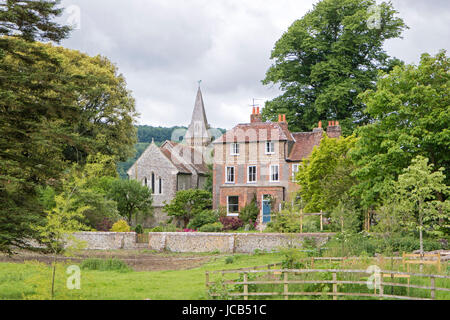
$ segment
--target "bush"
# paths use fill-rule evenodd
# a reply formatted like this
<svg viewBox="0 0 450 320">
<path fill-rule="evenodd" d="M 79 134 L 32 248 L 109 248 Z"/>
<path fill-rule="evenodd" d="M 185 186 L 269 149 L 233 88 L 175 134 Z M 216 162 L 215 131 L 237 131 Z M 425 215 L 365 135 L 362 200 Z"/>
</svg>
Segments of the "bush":
<svg viewBox="0 0 450 320">
<path fill-rule="evenodd" d="M 103 219 L 96 224 L 95 229 L 99 231 L 105 231 L 103 232 L 110 231 L 114 223 L 114 222 L 111 218 L 105 217 Z"/>
<path fill-rule="evenodd" d="M 326 255 L 335 256 L 359 256 L 365 254 L 372 256 L 376 254 L 386 254 L 390 255 L 394 252 L 412 252 L 420 248 L 419 238 L 409 235 L 395 235 L 386 239 L 362 232 L 357 234 L 340 233 L 328 242 L 326 246 L 328 251 Z M 434 239 L 424 238 L 424 251 L 431 251 L 443 249 L 447 247 Z"/>
<path fill-rule="evenodd" d="M 196 214 L 190 221 L 187 227 L 188 228 L 193 229 L 197 229 L 205 225 L 212 224 L 218 222 L 219 218 L 219 214 L 215 211 L 211 210 L 205 210 Z"/>
<path fill-rule="evenodd" d="M 144 230 L 141 224 L 138 224 L 135 228 L 135 232 L 138 234 L 143 234 L 144 232 Z"/>
<path fill-rule="evenodd" d="M 128 272 L 131 271 L 131 270 L 127 264 L 121 260 L 113 258 L 114 259 L 106 259 L 91 258 L 84 260 L 81 264 L 81 269 L 87 270 L 110 271 Z"/>
<path fill-rule="evenodd" d="M 218 222 L 213 223 L 204 225 L 201 227 L 199 229 L 200 232 L 218 232 L 222 231 L 224 227 L 222 223 Z"/>
<path fill-rule="evenodd" d="M 225 263 L 226 264 L 233 264 L 235 260 L 233 256 L 228 256 L 227 258 L 226 256 Z"/>
<path fill-rule="evenodd" d="M 237 217 L 221 217 L 220 220 L 220 224 L 221 222 L 223 226 L 223 230 L 227 231 L 232 230 L 236 230 L 243 227 L 244 224 L 242 220 Z"/>
<path fill-rule="evenodd" d="M 251 202 L 242 208 L 240 213 L 239 214 L 239 218 L 247 225 L 254 225 L 254 223 L 257 219 L 257 217 L 260 211 L 257 205 L 256 198 L 256 196 Z"/>
<path fill-rule="evenodd" d="M 273 218 L 273 221 L 268 224 L 269 230 L 273 232 L 288 233 L 298 233 L 300 230 L 300 218 L 298 214 L 290 210 L 285 209 L 280 212 L 276 212 Z"/>
<path fill-rule="evenodd" d="M 110 231 L 115 232 L 130 232 L 131 230 L 130 226 L 128 224 L 125 220 L 120 220 L 113 224 L 113 225 Z"/>
</svg>

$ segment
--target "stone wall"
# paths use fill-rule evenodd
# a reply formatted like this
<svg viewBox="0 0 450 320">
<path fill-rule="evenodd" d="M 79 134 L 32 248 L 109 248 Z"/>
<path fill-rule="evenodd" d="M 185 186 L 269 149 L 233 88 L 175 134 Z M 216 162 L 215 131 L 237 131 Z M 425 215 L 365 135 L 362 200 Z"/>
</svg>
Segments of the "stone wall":
<svg viewBox="0 0 450 320">
<path fill-rule="evenodd" d="M 88 246 L 84 249 L 93 250 L 104 250 L 127 249 L 136 249 L 136 234 L 133 232 L 78 232 L 73 235 L 79 240 L 86 241 Z"/>
<path fill-rule="evenodd" d="M 321 243 L 325 242 L 333 235 L 332 233 L 310 234 L 286 234 L 264 233 L 194 233 L 163 232 L 161 233 L 150 233 L 149 240 L 149 249 L 158 251 L 165 250 L 176 252 L 210 252 L 218 250 L 223 253 L 253 253 L 256 249 L 269 251 L 278 249 L 282 247 L 290 246 L 301 247 L 304 239 L 312 237 Z"/>
<path fill-rule="evenodd" d="M 281 247 L 292 246 L 301 247 L 304 239 L 312 237 L 321 243 L 325 242 L 333 235 L 332 233 L 296 234 L 260 233 L 215 233 L 185 232 L 162 232 L 160 233 L 149 233 L 149 240 L 148 249 L 160 251 L 165 250 L 176 252 L 212 252 L 217 250 L 222 253 L 253 253 L 256 249 L 270 251 L 279 249 Z M 133 232 L 124 233 L 108 232 L 79 232 L 74 234 L 77 239 L 87 242 L 87 247 L 84 249 L 93 250 L 142 249 L 141 245 L 138 247 L 136 243 L 136 234 Z"/>
</svg>

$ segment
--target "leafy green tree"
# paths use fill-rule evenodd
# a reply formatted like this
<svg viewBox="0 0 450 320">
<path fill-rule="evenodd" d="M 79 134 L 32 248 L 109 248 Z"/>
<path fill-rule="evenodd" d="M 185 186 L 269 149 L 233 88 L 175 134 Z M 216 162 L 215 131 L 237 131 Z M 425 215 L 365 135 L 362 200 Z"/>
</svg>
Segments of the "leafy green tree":
<svg viewBox="0 0 450 320">
<path fill-rule="evenodd" d="M 0 227 L 0 234 L 4 235 L 0 245 L 2 251 L 12 252 L 11 246 L 25 246 L 30 241 L 23 241 L 24 237 L 39 236 L 29 227 L 43 217 L 43 208 L 39 205 L 36 188 L 58 180 L 67 168 L 69 162 L 84 163 L 89 154 L 101 153 L 116 156 L 120 160 L 125 160 L 132 152 L 135 136 L 133 123 L 135 115 L 134 102 L 122 76 L 118 74 L 116 67 L 104 57 L 90 57 L 75 51 L 36 42 L 32 40 L 59 41 L 68 35 L 69 28 L 51 21 L 61 13 L 57 1 L 42 1 L 8 1 L 1 6 L 0 43 L 0 201 L 0 221 L 10 221 Z"/>
<path fill-rule="evenodd" d="M 80 221 L 83 217 L 83 212 L 89 208 L 87 206 L 77 208 L 74 212 L 72 209 L 74 200 L 70 198 L 66 198 L 62 195 L 58 195 L 55 199 L 56 206 L 52 209 L 47 211 L 44 224 L 32 227 L 39 233 L 41 243 L 45 246 L 48 251 L 53 254 L 52 280 L 51 295 L 53 299 L 54 293 L 54 289 L 57 254 L 65 252 L 69 250 L 81 249 L 84 244 L 71 235 L 76 231 L 89 230 L 87 226 L 83 225 Z"/>
<path fill-rule="evenodd" d="M 109 195 L 113 200 L 117 202 L 117 207 L 120 215 L 127 219 L 128 224 L 132 224 L 132 218 L 135 217 L 137 222 L 138 215 L 142 215 L 146 216 L 152 214 L 152 203 L 153 201 L 150 189 L 139 182 L 135 180 L 124 180 L 116 179 L 111 185 Z"/>
<path fill-rule="evenodd" d="M 59 5 L 61 1 L 35 0 L 19 1 L 21 0 L 5 0 L 0 6 L 0 35 L 13 36 L 17 36 L 29 41 L 42 40 L 44 41 L 49 40 L 58 42 L 66 38 L 71 30 L 70 26 L 64 26 L 57 23 L 52 20 L 58 17 L 62 14 L 63 10 Z"/>
<path fill-rule="evenodd" d="M 398 16 L 391 3 L 382 2 L 378 7 L 380 20 L 379 26 L 373 27 L 368 22 L 375 13 L 372 9 L 376 2 L 372 0 L 323 0 L 314 5 L 314 9 L 310 11 L 302 18 L 294 22 L 277 42 L 270 56 L 274 63 L 267 72 L 263 84 L 278 84 L 284 93 L 266 104 L 262 115 L 267 119 L 274 119 L 279 114 L 286 114 L 291 130 L 311 130 L 319 120 L 330 119 L 340 119 L 345 134 L 351 132 L 355 122 L 367 122 L 367 116 L 362 113 L 364 105 L 358 98 L 358 94 L 374 87 L 378 70 L 389 70 L 392 66 L 400 63 L 397 59 L 390 59 L 383 48 L 385 40 L 400 37 L 406 26 Z"/>
<path fill-rule="evenodd" d="M 404 169 L 402 174 L 398 176 L 398 180 L 394 185 L 394 192 L 391 200 L 395 205 L 395 216 L 398 217 L 397 223 L 408 231 L 418 231 L 420 240 L 420 251 L 423 255 L 423 236 L 424 232 L 436 235 L 441 235 L 450 228 L 450 200 L 440 201 L 436 198 L 438 193 L 446 195 L 450 195 L 450 187 L 445 184 L 444 168 L 442 168 L 435 172 L 433 164 L 428 164 L 429 160 L 421 156 L 416 156 L 408 168 Z"/>
<path fill-rule="evenodd" d="M 367 207 L 376 206 L 383 194 L 389 192 L 390 184 L 395 181 L 400 173 L 411 164 L 411 160 L 419 155 L 426 157 L 435 168 L 443 167 L 446 178 L 446 184 L 450 185 L 450 130 L 448 125 L 450 121 L 450 97 L 449 92 L 450 70 L 450 60 L 443 50 L 434 57 L 423 53 L 419 66 L 412 65 L 397 67 L 389 74 L 383 73 L 378 82 L 376 90 L 369 90 L 360 96 L 367 106 L 366 113 L 375 120 L 370 124 L 362 127 L 357 130 L 358 141 L 351 154 L 357 166 L 354 175 L 358 178 L 359 183 L 355 190 L 362 198 L 363 204 Z M 442 201 L 444 195 L 438 195 Z"/>
<path fill-rule="evenodd" d="M 91 227 L 97 229 L 99 225 L 106 219 L 114 223 L 120 217 L 117 207 L 117 203 L 109 197 L 109 192 L 114 181 L 117 180 L 117 175 L 114 157 L 99 154 L 92 156 L 88 156 L 87 162 L 84 166 L 76 164 L 72 167 L 68 174 L 62 179 L 62 193 L 73 198 L 73 211 L 80 207 L 89 206 L 83 213 L 84 217 L 83 221 Z"/>
<path fill-rule="evenodd" d="M 352 160 L 349 156 L 349 152 L 355 145 L 357 138 L 353 135 L 346 138 L 341 137 L 337 139 L 324 136 L 319 146 L 315 147 L 309 158 L 305 159 L 299 167 L 299 171 L 296 176 L 296 181 L 300 186 L 299 194 L 302 200 L 305 212 L 317 212 L 321 210 L 325 212 L 333 212 L 341 200 L 349 198 L 351 187 L 355 185 L 356 180 L 351 174 L 355 167 Z"/>
<path fill-rule="evenodd" d="M 58 61 L 26 41 L 41 40 L 58 42 L 68 36 L 70 27 L 59 25 L 52 20 L 61 15 L 62 11 L 58 6 L 58 1 L 22 1 L 8 0 L 0 4 L 0 204 L 0 251 L 13 253 L 14 248 L 29 248 L 30 239 L 39 239 L 39 234 L 31 227 L 42 222 L 43 212 L 36 196 L 35 187 L 38 183 L 51 177 L 61 170 L 62 164 L 55 155 L 61 150 L 54 146 L 68 137 L 49 125 L 48 118 L 63 120 L 73 115 L 73 108 L 69 107 L 66 95 L 55 96 L 60 86 L 50 79 L 57 79 L 61 75 Z"/>
<path fill-rule="evenodd" d="M 210 192 L 204 190 L 196 189 L 189 189 L 187 190 L 182 190 L 177 192 L 176 195 L 169 204 L 166 204 L 162 211 L 166 212 L 169 215 L 183 220 L 184 226 L 187 227 L 189 220 L 195 216 L 203 211 L 211 208 L 212 204 L 212 196 Z"/>
</svg>

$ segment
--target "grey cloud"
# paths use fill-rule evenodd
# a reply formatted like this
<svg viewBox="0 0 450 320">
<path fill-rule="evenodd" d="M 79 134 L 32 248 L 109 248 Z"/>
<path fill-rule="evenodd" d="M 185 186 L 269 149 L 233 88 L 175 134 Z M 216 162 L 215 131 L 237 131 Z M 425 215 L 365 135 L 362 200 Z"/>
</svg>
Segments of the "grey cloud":
<svg viewBox="0 0 450 320">
<path fill-rule="evenodd" d="M 318 0 L 223 0 L 219 1 L 197 0 L 184 1 L 180 0 L 64 0 L 63 6 L 76 5 L 81 9 L 81 30 L 77 30 L 62 45 L 94 55 L 101 53 L 117 64 L 121 73 L 126 77 L 129 88 L 133 91 L 141 117 L 139 122 L 143 124 L 168 126 L 188 124 L 193 108 L 198 80 L 203 79 L 202 87 L 208 119 L 212 126 L 231 128 L 237 123 L 248 121 L 252 98 L 271 99 L 279 94 L 277 89 L 263 86 L 261 82 L 270 63 L 270 53 L 275 43 L 293 22 L 303 16 Z M 449 48 L 449 4 L 443 0 L 424 1 L 418 0 L 393 0 L 394 4 L 411 28 L 405 34 L 405 40 L 390 40 L 386 45 L 387 53 L 409 62 L 417 62 L 421 52 L 435 53 L 438 48 Z"/>
</svg>

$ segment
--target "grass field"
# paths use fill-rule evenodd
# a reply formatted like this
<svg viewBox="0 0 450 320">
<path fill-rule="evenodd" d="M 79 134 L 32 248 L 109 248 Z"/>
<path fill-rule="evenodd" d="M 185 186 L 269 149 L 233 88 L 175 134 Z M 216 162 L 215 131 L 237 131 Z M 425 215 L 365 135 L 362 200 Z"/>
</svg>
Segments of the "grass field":
<svg viewBox="0 0 450 320">
<path fill-rule="evenodd" d="M 76 264 L 81 262 L 58 264 L 56 278 L 55 299 L 118 300 L 143 300 L 147 299 L 156 300 L 199 300 L 208 299 L 205 286 L 205 271 L 229 269 L 234 269 L 278 263 L 284 259 L 281 253 L 262 253 L 251 255 L 234 255 L 232 260 L 229 256 L 209 254 L 209 262 L 197 267 L 185 270 L 147 271 L 138 272 L 134 271 L 107 271 L 81 270 L 81 290 L 67 290 L 66 285 L 67 278 L 66 269 L 68 265 Z M 0 299 L 4 300 L 11 299 L 50 299 L 51 278 L 52 274 L 50 268 L 47 264 L 35 262 L 25 262 L 23 263 L 0 263 Z M 315 268 L 333 268 L 364 269 L 371 261 L 357 266 L 323 262 L 322 265 L 315 263 Z M 437 294 L 436 298 L 450 300 L 450 291 Z M 437 286 L 450 288 L 449 280 L 438 280 Z M 157 257 L 185 257 L 185 254 L 162 254 Z M 427 279 L 415 279 L 414 283 L 428 286 Z M 429 293 L 418 293 L 418 296 L 428 297 Z M 442 273 L 448 275 L 448 269 Z M 271 285 L 267 290 L 274 290 Z"/>
<path fill-rule="evenodd" d="M 280 254 L 265 254 L 263 255 L 236 255 L 233 264 L 226 264 L 224 256 L 212 257 L 211 261 L 200 267 L 187 270 L 140 272 L 95 271 L 81 270 L 81 290 L 67 290 L 65 286 L 67 277 L 64 266 L 60 264 L 56 277 L 55 299 L 115 299 L 125 300 L 129 299 L 138 300 L 150 299 L 155 300 L 187 299 L 191 300 L 206 299 L 205 280 L 205 270 L 218 270 L 228 268 L 240 268 L 279 262 L 283 259 Z M 51 278 L 51 269 L 46 265 L 28 262 L 24 263 L 0 263 L 0 299 L 30 299 L 49 298 Z"/>
</svg>

